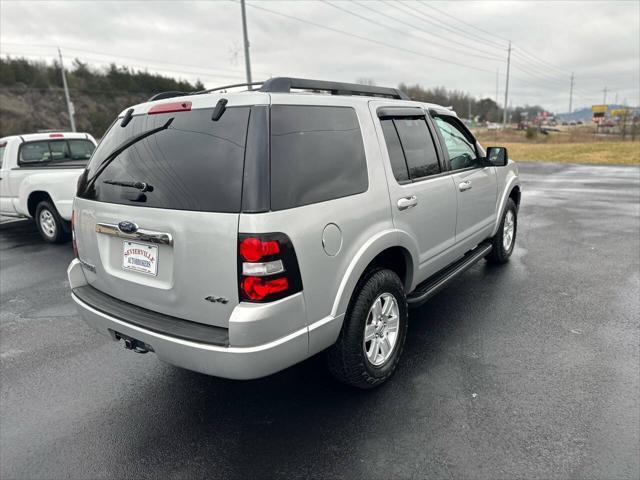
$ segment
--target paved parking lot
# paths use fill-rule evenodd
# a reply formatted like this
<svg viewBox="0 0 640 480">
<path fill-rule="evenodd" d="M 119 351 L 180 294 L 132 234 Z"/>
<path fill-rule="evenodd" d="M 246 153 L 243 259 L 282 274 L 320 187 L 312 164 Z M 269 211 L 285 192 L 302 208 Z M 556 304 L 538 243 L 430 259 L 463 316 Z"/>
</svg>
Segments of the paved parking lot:
<svg viewBox="0 0 640 480">
<path fill-rule="evenodd" d="M 511 263 L 494 269 L 481 262 L 419 310 L 413 311 L 405 353 L 398 372 L 386 386 L 370 392 L 354 391 L 332 382 L 318 357 L 268 378 L 246 383 L 217 379 L 163 365 L 152 354 L 136 355 L 92 331 L 77 318 L 64 274 L 71 257 L 71 245 L 45 246 L 29 221 L 0 223 L 0 358 L 0 478 L 242 478 L 283 477 L 388 479 L 393 478 L 640 478 L 640 338 L 640 169 L 636 167 L 595 167 L 548 164 L 521 164 L 524 188 L 517 244 Z"/>
</svg>

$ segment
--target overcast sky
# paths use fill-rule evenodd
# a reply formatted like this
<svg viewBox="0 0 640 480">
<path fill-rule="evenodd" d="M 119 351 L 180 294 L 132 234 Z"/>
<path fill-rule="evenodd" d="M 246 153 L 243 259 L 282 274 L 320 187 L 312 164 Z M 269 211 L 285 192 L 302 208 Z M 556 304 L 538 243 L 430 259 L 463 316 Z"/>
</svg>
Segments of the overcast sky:
<svg viewBox="0 0 640 480">
<path fill-rule="evenodd" d="M 640 1 L 552 1 L 478 2 L 362 1 L 246 1 L 251 59 L 254 80 L 275 76 L 294 76 L 352 82 L 366 77 L 381 85 L 395 86 L 401 82 L 463 90 L 477 97 L 496 97 L 496 73 L 499 68 L 499 99 L 503 104 L 508 40 L 513 41 L 510 105 L 539 104 L 557 112 L 568 111 L 570 76 L 575 71 L 574 108 L 603 102 L 604 88 L 608 86 L 607 101 L 640 106 Z M 240 4 L 232 1 L 210 1 L 190 2 L 14 1 L 0 0 L 0 54 L 52 60 L 58 44 L 68 65 L 75 56 L 98 67 L 113 62 L 190 80 L 198 78 L 208 87 L 245 80 Z"/>
</svg>

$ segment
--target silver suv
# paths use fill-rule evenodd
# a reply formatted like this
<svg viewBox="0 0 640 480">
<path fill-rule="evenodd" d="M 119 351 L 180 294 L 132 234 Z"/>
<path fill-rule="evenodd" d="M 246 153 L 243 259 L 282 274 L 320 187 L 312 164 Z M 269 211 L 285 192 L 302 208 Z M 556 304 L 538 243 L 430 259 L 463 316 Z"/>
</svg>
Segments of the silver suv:
<svg viewBox="0 0 640 480">
<path fill-rule="evenodd" d="M 247 379 L 267 376 L 325 350 L 329 370 L 340 380 L 360 388 L 376 387 L 392 375 L 401 356 L 407 331 L 409 306 L 422 304 L 448 282 L 482 258 L 494 263 L 506 263 L 514 248 L 521 189 L 517 168 L 500 146 L 484 150 L 451 109 L 412 101 L 397 89 L 289 78 L 272 78 L 256 89 L 230 93 L 229 87 L 188 95 L 177 92 L 160 94 L 123 112 L 102 139 L 80 180 L 72 218 L 76 256 L 67 270 L 73 298 L 86 322 L 138 353 L 155 352 L 162 360 L 184 368 L 220 377 Z"/>
</svg>

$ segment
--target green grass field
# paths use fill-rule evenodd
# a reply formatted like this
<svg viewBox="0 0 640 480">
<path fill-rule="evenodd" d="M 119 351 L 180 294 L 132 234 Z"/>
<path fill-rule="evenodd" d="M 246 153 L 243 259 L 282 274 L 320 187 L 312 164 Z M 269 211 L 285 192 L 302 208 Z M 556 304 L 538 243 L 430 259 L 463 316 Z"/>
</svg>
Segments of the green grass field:
<svg viewBox="0 0 640 480">
<path fill-rule="evenodd" d="M 571 143 L 500 143 L 500 146 L 504 146 L 508 149 L 509 157 L 517 161 L 541 161 L 570 163 L 640 165 L 640 142 L 620 141 L 607 141 L 605 142 Z"/>
</svg>

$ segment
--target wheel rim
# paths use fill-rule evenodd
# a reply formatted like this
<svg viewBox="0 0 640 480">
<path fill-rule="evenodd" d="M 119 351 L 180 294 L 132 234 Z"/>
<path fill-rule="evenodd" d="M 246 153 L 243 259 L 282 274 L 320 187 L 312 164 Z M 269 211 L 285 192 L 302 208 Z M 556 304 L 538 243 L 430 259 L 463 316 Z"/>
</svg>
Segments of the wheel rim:
<svg viewBox="0 0 640 480">
<path fill-rule="evenodd" d="M 365 325 L 364 332 L 363 347 L 365 355 L 370 364 L 377 366 L 384 364 L 393 354 L 397 342 L 399 331 L 399 309 L 397 300 L 391 293 L 383 293 L 374 301 L 368 313 Z"/>
<path fill-rule="evenodd" d="M 39 221 L 41 229 L 45 235 L 49 238 L 55 237 L 56 233 L 56 224 L 53 215 L 50 211 L 46 209 L 42 209 L 39 215 Z"/>
<path fill-rule="evenodd" d="M 508 251 L 512 248 L 515 232 L 515 217 L 512 210 L 508 210 L 504 220 L 503 233 L 503 246 L 506 251 Z"/>
</svg>

